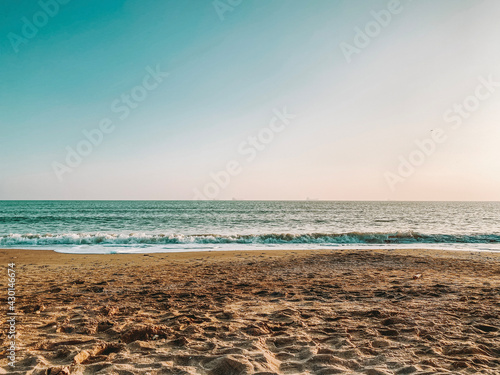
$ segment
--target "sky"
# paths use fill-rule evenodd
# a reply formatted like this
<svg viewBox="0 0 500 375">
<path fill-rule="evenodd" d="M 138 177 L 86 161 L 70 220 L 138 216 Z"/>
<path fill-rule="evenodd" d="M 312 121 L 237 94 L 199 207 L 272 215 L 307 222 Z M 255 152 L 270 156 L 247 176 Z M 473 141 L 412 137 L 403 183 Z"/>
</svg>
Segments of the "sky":
<svg viewBox="0 0 500 375">
<path fill-rule="evenodd" d="M 393 0 L 389 1 L 291 0 L 101 0 L 2 1 L 0 10 L 0 199 L 102 199 L 187 200 L 191 199 L 320 200 L 500 200 L 500 56 L 499 2 L 494 0 Z"/>
</svg>

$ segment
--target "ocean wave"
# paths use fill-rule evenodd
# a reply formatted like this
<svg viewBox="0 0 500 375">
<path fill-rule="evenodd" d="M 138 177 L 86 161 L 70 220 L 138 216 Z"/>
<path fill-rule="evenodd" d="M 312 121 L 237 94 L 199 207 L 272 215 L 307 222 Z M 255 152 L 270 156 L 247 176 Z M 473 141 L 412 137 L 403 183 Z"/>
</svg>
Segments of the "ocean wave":
<svg viewBox="0 0 500 375">
<path fill-rule="evenodd" d="M 442 234 L 424 234 L 413 232 L 372 233 L 366 232 L 351 232 L 349 233 L 312 233 L 304 234 L 278 233 L 247 235 L 238 234 L 232 235 L 206 234 L 193 235 L 171 234 L 153 234 L 137 233 L 123 234 L 101 233 L 27 234 L 12 234 L 0 236 L 0 246 L 9 247 L 19 246 L 82 245 L 135 245 L 182 244 L 306 244 L 378 244 L 445 243 L 500 243 L 500 234 L 464 234 L 460 235 Z"/>
</svg>

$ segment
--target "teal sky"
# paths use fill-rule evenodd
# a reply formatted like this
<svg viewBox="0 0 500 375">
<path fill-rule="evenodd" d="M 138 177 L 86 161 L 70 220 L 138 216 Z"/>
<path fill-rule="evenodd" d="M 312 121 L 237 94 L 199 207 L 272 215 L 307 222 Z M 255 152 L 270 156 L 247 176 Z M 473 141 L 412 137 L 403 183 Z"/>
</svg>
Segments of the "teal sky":
<svg viewBox="0 0 500 375">
<path fill-rule="evenodd" d="M 497 1 L 443 0 L 402 1 L 398 11 L 348 63 L 341 47 L 342 43 L 353 45 L 356 32 L 375 20 L 372 12 L 387 11 L 389 1 L 281 0 L 246 0 L 219 15 L 212 1 L 194 0 L 69 1 L 54 8 L 55 0 L 37 1 L 2 1 L 0 14 L 0 199 L 193 199 L 197 191 L 216 199 L 319 199 L 386 200 L 500 200 L 500 87 L 494 87 L 454 130 L 442 115 L 474 93 L 482 78 L 500 82 L 499 18 L 500 5 Z M 401 158 L 407 158 L 416 148 L 415 141 L 427 139 L 438 129 L 444 129 L 447 138 L 408 176 L 390 184 L 387 175 L 397 176 Z M 285 110 L 294 118 L 250 159 L 239 147 L 267 127 L 277 111 Z M 97 129 L 104 118 L 112 121 L 113 130 L 73 167 L 66 164 L 67 154 L 86 139 L 83 132 Z M 123 119 L 111 107 L 134 90 L 145 95 Z M 214 179 L 232 160 L 240 166 L 237 173 L 213 189 Z M 152 69 L 168 73 L 160 82 L 148 77 L 152 89 L 137 89 Z M 23 24 L 39 21 L 35 35 L 23 35 Z M 54 15 L 43 16 L 45 2 Z"/>
</svg>

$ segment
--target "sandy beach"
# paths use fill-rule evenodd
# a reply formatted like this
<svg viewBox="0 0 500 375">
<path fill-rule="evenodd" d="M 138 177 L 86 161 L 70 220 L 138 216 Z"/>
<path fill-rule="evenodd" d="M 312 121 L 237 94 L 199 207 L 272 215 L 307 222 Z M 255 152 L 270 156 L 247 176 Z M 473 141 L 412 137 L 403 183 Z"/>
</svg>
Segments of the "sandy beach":
<svg viewBox="0 0 500 375">
<path fill-rule="evenodd" d="M 251 374 L 491 374 L 500 374 L 500 256 L 494 253 L 412 250 L 266 251 L 176 253 L 120 255 L 77 255 L 38 250 L 0 250 L 4 274 L 1 278 L 3 300 L 1 373 L 24 374 L 187 374 L 226 375 Z M 16 278 L 16 360 L 14 369 L 8 366 L 7 266 L 15 262 Z"/>
</svg>

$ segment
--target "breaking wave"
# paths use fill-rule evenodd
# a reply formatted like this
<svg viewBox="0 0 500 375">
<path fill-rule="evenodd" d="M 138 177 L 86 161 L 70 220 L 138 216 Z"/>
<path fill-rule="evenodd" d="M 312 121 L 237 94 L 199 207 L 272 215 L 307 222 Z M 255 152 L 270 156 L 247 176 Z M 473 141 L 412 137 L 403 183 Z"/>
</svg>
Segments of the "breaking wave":
<svg viewBox="0 0 500 375">
<path fill-rule="evenodd" d="M 12 234 L 0 236 L 0 246 L 9 247 L 28 246 L 73 245 L 135 245 L 188 244 L 312 244 L 400 244 L 423 243 L 435 244 L 454 243 L 500 243 L 500 234 L 465 234 L 461 235 L 441 234 L 424 234 L 413 232 L 374 233 L 354 232 L 348 233 L 314 233 L 304 234 L 278 233 L 251 235 L 227 235 L 207 234 L 193 235 L 171 234 L 154 234 L 134 233 L 126 234 L 92 233 L 39 234 Z"/>
</svg>

